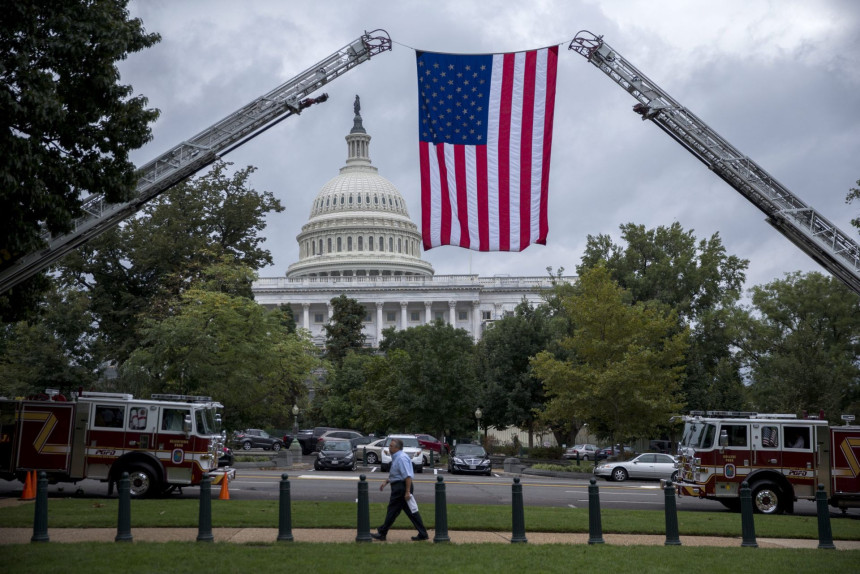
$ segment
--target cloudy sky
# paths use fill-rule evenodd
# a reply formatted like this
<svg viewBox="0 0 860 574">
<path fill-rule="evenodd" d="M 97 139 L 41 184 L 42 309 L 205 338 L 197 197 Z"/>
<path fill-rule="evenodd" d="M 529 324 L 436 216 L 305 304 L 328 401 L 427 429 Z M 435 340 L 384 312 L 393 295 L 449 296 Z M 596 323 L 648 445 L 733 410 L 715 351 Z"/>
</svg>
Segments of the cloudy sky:
<svg viewBox="0 0 860 574">
<path fill-rule="evenodd" d="M 152 142 L 133 155 L 139 166 L 284 82 L 368 31 L 382 27 L 395 42 L 393 52 L 382 53 L 323 88 L 331 99 L 289 119 L 226 156 L 237 167 L 256 165 L 252 187 L 273 192 L 287 209 L 269 218 L 266 245 L 274 254 L 274 265 L 262 270 L 261 276 L 281 276 L 298 255 L 296 239 L 318 191 L 344 163 L 354 96 L 359 93 L 374 164 L 404 195 L 413 221 L 420 223 L 415 50 L 480 53 L 517 51 L 561 43 L 549 201 L 550 210 L 548 246 L 532 246 L 521 253 L 478 253 L 454 247 L 435 248 L 424 255 L 439 274 L 545 276 L 547 265 L 574 273 L 589 235 L 610 234 L 618 240 L 618 226 L 629 221 L 651 227 L 678 222 L 701 239 L 718 232 L 730 253 L 750 260 L 747 287 L 782 277 L 786 272 L 821 269 L 764 221 L 764 215 L 650 122 L 644 122 L 630 109 L 636 100 L 566 45 L 582 29 L 604 36 L 604 40 L 663 89 L 833 223 L 856 238 L 849 220 L 860 212 L 860 205 L 846 206 L 844 197 L 860 176 L 860 5 L 852 0 L 723 0 L 717 3 L 660 0 L 491 2 L 465 0 L 424 2 L 398 1 L 186 1 L 132 0 L 130 9 L 162 42 L 120 64 L 122 79 L 161 111 Z"/>
</svg>

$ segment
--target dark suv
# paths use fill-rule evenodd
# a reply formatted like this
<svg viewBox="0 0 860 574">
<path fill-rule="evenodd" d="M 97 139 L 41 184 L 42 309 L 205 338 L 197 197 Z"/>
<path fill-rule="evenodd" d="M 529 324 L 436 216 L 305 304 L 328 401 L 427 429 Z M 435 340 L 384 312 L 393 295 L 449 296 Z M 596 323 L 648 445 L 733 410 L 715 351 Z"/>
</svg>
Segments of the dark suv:
<svg viewBox="0 0 860 574">
<path fill-rule="evenodd" d="M 303 455 L 308 455 L 315 452 L 318 438 L 327 431 L 334 430 L 333 427 L 320 426 L 310 430 L 303 430 L 299 431 L 298 435 L 294 437 L 290 435 L 285 435 L 285 444 L 288 437 L 291 445 L 293 437 L 299 442 L 301 449 Z"/>
<path fill-rule="evenodd" d="M 252 448 L 262 448 L 265 450 L 270 450 L 279 451 L 284 445 L 283 441 L 279 438 L 270 436 L 265 431 L 258 429 L 247 429 L 240 431 L 236 434 L 234 441 L 236 446 L 245 450 L 249 450 Z"/>
<path fill-rule="evenodd" d="M 322 446 L 325 441 L 333 439 L 344 439 L 352 442 L 355 439 L 362 439 L 366 436 L 357 431 L 342 429 L 330 429 L 318 436 L 315 448 L 316 452 L 320 451 Z"/>
</svg>

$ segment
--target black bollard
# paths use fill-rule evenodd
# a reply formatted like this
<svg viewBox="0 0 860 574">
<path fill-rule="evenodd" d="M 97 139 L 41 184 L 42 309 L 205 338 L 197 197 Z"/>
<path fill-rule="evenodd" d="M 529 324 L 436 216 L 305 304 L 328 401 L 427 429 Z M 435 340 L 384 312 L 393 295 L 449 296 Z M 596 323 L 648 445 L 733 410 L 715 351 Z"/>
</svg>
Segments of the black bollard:
<svg viewBox="0 0 860 574">
<path fill-rule="evenodd" d="M 49 542 L 49 538 L 47 529 L 48 515 L 47 502 L 48 504 L 48 485 L 47 474 L 41 470 L 38 474 L 35 505 L 34 526 L 33 535 L 30 542 Z"/>
<path fill-rule="evenodd" d="M 435 467 L 434 455 L 434 451 L 432 450 L 430 450 L 430 463 L 429 465 L 431 469 Z"/>
<path fill-rule="evenodd" d="M 512 492 L 512 534 L 511 543 L 527 543 L 525 531 L 522 487 L 519 477 L 513 479 Z"/>
<path fill-rule="evenodd" d="M 816 501 L 818 520 L 819 549 L 834 549 L 836 548 L 833 542 L 827 498 L 823 484 L 818 484 L 816 495 Z"/>
<path fill-rule="evenodd" d="M 212 533 L 211 506 L 211 479 L 208 475 L 204 475 L 200 485 L 199 522 L 197 541 L 210 542 L 214 542 L 214 537 Z"/>
<path fill-rule="evenodd" d="M 368 463 L 367 462 L 367 451 L 366 446 L 363 446 L 362 463 L 365 467 Z"/>
<path fill-rule="evenodd" d="M 358 486 L 357 532 L 356 542 L 372 542 L 372 538 L 370 535 L 369 503 L 368 484 L 366 481 L 366 476 L 362 473 Z"/>
<path fill-rule="evenodd" d="M 677 512 L 674 488 L 672 481 L 667 481 L 664 487 L 664 498 L 666 539 L 664 545 L 682 545 L 679 536 Z"/>
<path fill-rule="evenodd" d="M 576 465 L 579 466 L 580 466 L 580 456 L 578 450 L 576 452 Z"/>
<path fill-rule="evenodd" d="M 450 542 L 450 538 L 448 534 L 446 493 L 446 488 L 442 476 L 437 476 L 437 482 L 435 488 L 435 534 L 433 540 L 434 543 L 439 543 Z"/>
<path fill-rule="evenodd" d="M 596 479 L 592 478 L 588 487 L 589 509 L 589 537 L 588 544 L 603 544 L 601 516 L 599 497 L 599 489 L 596 483 Z"/>
<path fill-rule="evenodd" d="M 291 518 L 291 497 L 290 486 L 287 473 L 283 473 L 280 483 L 279 512 L 279 529 L 277 541 L 293 541 Z"/>
<path fill-rule="evenodd" d="M 751 490 L 747 481 L 743 481 L 741 486 L 740 493 L 740 497 L 742 521 L 742 547 L 758 547 L 756 540 L 753 512 Z"/>
<path fill-rule="evenodd" d="M 130 487 L 129 474 L 123 471 L 118 486 L 118 520 L 117 533 L 115 539 L 116 542 L 129 542 L 133 541 L 131 530 Z"/>
</svg>

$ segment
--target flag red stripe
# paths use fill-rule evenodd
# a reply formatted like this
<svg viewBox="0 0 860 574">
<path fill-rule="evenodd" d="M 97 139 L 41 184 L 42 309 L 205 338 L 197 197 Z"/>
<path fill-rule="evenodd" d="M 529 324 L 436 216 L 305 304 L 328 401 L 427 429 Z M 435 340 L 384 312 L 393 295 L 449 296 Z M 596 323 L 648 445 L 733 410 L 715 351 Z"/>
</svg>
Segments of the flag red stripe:
<svg viewBox="0 0 860 574">
<path fill-rule="evenodd" d="M 514 76 L 515 54 L 505 54 L 503 58 L 503 72 L 501 96 L 501 109 L 499 117 L 498 169 L 499 173 L 498 185 L 499 207 L 499 250 L 504 251 L 510 250 L 510 214 L 509 210 L 510 180 L 510 166 L 509 162 L 511 125 L 511 108 Z"/>
<path fill-rule="evenodd" d="M 465 147 L 457 144 L 454 148 L 454 157 L 457 205 L 457 216 L 460 228 L 460 236 L 459 245 L 467 249 L 470 245 L 468 214 L 468 193 L 466 177 L 466 166 Z"/>
<path fill-rule="evenodd" d="M 430 142 L 419 141 L 420 176 L 422 195 L 421 193 L 422 211 L 422 240 L 425 251 L 432 248 L 432 241 L 431 218 L 432 213 L 431 202 L 431 195 L 432 193 L 430 179 L 429 153 Z"/>
<path fill-rule="evenodd" d="M 447 169 L 443 144 L 436 144 L 436 150 L 439 172 L 441 203 L 441 220 L 440 239 L 441 245 L 446 245 L 450 244 L 451 227 L 452 219 L 448 180 Z"/>
<path fill-rule="evenodd" d="M 482 251 L 489 251 L 489 226 L 490 228 L 489 213 L 488 180 L 487 153 L 487 146 L 476 146 L 476 165 L 478 216 L 479 242 L 479 249 Z"/>
<path fill-rule="evenodd" d="M 531 242 L 530 234 L 531 224 L 531 199 L 533 150 L 532 145 L 534 113 L 536 62 L 536 52 L 532 51 L 525 54 L 524 83 L 521 137 L 520 186 L 520 240 L 519 251 L 525 249 Z"/>
<path fill-rule="evenodd" d="M 552 131 L 554 112 L 554 99 L 556 84 L 556 77 L 558 50 L 558 45 L 547 49 L 547 79 L 544 122 L 541 188 L 539 234 L 536 242 L 545 245 L 548 232 L 548 190 L 552 137 Z"/>
</svg>

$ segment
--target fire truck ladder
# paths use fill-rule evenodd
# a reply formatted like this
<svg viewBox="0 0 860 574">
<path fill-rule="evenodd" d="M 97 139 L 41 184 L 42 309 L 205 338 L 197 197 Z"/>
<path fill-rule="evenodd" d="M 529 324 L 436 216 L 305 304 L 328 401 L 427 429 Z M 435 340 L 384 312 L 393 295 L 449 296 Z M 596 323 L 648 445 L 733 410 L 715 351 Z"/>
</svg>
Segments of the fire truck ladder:
<svg viewBox="0 0 860 574">
<path fill-rule="evenodd" d="M 328 97 L 326 93 L 314 99 L 307 96 L 346 72 L 376 55 L 392 49 L 390 37 L 384 30 L 374 30 L 363 35 L 290 80 L 227 116 L 218 122 L 151 161 L 138 170 L 139 178 L 132 198 L 122 203 L 107 203 L 100 193 L 84 199 L 82 206 L 84 215 L 74 221 L 72 230 L 64 235 L 52 236 L 44 230 L 41 237 L 46 247 L 22 256 L 0 272 L 0 294 L 37 273 L 76 248 L 140 210 L 146 203 L 229 152 L 285 119 L 314 104 L 324 102 Z"/>
<path fill-rule="evenodd" d="M 649 119 L 768 216 L 765 220 L 851 289 L 860 295 L 860 246 L 847 235 L 792 193 L 751 159 L 740 152 L 691 112 L 676 101 L 602 40 L 602 36 L 583 30 L 571 41 L 569 48 L 583 56 L 639 101 L 632 109 L 645 120 Z"/>
</svg>

